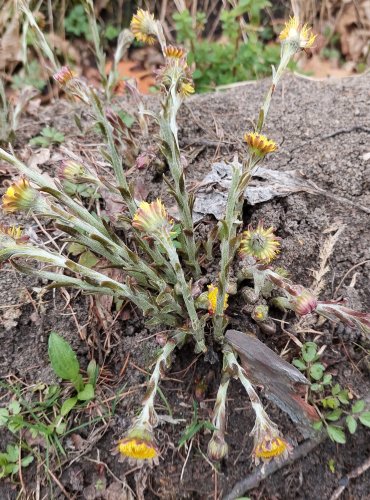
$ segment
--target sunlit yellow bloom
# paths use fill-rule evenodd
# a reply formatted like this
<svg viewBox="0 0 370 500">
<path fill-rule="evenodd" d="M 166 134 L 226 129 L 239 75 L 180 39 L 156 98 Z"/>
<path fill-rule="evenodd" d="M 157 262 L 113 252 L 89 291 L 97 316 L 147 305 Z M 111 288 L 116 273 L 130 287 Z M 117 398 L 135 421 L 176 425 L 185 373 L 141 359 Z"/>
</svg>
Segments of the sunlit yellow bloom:
<svg viewBox="0 0 370 500">
<path fill-rule="evenodd" d="M 173 58 L 180 59 L 184 57 L 185 55 L 186 54 L 184 49 L 170 45 L 171 46 L 167 46 L 164 50 L 164 55 L 169 58 Z"/>
<path fill-rule="evenodd" d="M 288 450 L 287 442 L 283 439 L 279 437 L 273 436 L 265 435 L 262 441 L 258 443 L 254 450 L 255 457 L 260 458 L 265 461 L 273 458 L 278 457 L 286 453 Z"/>
<path fill-rule="evenodd" d="M 208 295 L 207 293 L 208 301 L 208 310 L 211 315 L 215 314 L 216 310 L 217 301 L 218 295 L 218 287 L 216 287 L 211 284 L 212 285 L 208 285 Z M 229 295 L 227 293 L 225 296 L 223 307 L 223 311 L 227 310 L 228 304 L 228 299 Z"/>
<path fill-rule="evenodd" d="M 142 9 L 138 9 L 137 13 L 133 17 L 131 21 L 130 27 L 132 32 L 137 40 L 147 44 L 152 45 L 156 42 L 158 30 L 157 26 L 157 22 L 152 14 Z"/>
<path fill-rule="evenodd" d="M 22 210 L 29 210 L 35 207 L 40 196 L 38 191 L 30 186 L 30 184 L 27 179 L 21 178 L 20 180 L 10 186 L 9 186 L 2 199 L 2 208 L 4 212 L 10 213 Z"/>
<path fill-rule="evenodd" d="M 53 76 L 54 80 L 56 80 L 62 87 L 68 84 L 69 81 L 73 79 L 76 75 L 74 72 L 72 72 L 68 66 L 62 66 Z"/>
<path fill-rule="evenodd" d="M 290 17 L 289 21 L 285 23 L 285 26 L 282 32 L 280 33 L 279 38 L 282 42 L 293 44 L 296 50 L 310 48 L 315 41 L 316 35 L 312 34 L 310 27 L 306 24 L 301 27 L 298 18 L 294 17 Z"/>
<path fill-rule="evenodd" d="M 180 83 L 180 87 L 179 89 L 180 93 L 183 97 L 187 97 L 194 93 L 195 91 L 193 83 L 189 82 L 182 82 Z"/>
<path fill-rule="evenodd" d="M 133 218 L 133 222 L 132 223 L 133 227 L 141 231 L 149 233 L 159 231 L 169 231 L 172 225 L 172 221 L 168 217 L 166 210 L 160 199 L 157 199 L 156 201 L 149 203 L 145 201 L 141 202 L 138 209 Z"/>
<path fill-rule="evenodd" d="M 154 441 L 154 439 L 151 433 L 145 429 L 141 428 L 135 428 L 128 432 L 127 436 L 118 443 L 118 450 L 123 456 L 141 461 L 142 460 L 152 460 L 158 457 L 158 450 Z"/>
<path fill-rule="evenodd" d="M 271 153 L 277 150 L 277 145 L 273 140 L 269 140 L 266 136 L 254 132 L 245 134 L 244 139 L 250 148 L 251 152 L 261 157 L 263 157 L 269 153 Z"/>
<path fill-rule="evenodd" d="M 274 260 L 279 252 L 280 243 L 274 233 L 274 229 L 272 227 L 265 229 L 262 222 L 259 222 L 256 229 L 252 229 L 251 225 L 246 232 L 245 230 L 242 234 L 241 246 L 239 251 L 242 256 L 249 255 L 266 264 Z"/>
</svg>

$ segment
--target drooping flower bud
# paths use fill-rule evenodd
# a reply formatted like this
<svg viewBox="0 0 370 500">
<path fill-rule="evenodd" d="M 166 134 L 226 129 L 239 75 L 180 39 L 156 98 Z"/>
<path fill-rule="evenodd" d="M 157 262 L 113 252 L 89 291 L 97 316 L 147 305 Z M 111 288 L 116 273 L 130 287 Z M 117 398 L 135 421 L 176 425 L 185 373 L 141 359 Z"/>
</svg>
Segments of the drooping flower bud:
<svg viewBox="0 0 370 500">
<path fill-rule="evenodd" d="M 145 201 L 141 202 L 138 209 L 133 218 L 132 226 L 139 231 L 150 233 L 159 232 L 169 232 L 172 226 L 172 222 L 168 216 L 165 207 L 159 198 L 156 201 L 149 203 Z"/>
<path fill-rule="evenodd" d="M 224 437 L 224 433 L 215 431 L 212 436 L 211 440 L 209 441 L 207 450 L 207 454 L 210 459 L 214 461 L 219 461 L 223 459 L 227 455 L 228 451 L 228 445 Z"/>
<path fill-rule="evenodd" d="M 32 187 L 27 179 L 22 178 L 10 186 L 9 186 L 2 199 L 2 208 L 4 212 L 9 213 L 20 211 L 25 211 L 36 210 L 41 207 L 42 202 L 42 198 L 38 190 Z"/>
</svg>

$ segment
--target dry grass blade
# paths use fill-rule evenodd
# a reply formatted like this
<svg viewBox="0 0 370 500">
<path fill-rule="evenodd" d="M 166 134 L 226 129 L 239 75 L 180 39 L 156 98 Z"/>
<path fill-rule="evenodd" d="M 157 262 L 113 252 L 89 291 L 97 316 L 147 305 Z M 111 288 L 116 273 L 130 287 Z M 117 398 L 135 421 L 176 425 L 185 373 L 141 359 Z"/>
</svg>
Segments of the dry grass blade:
<svg viewBox="0 0 370 500">
<path fill-rule="evenodd" d="M 315 270 L 312 270 L 313 274 L 314 281 L 311 287 L 316 296 L 320 294 L 325 287 L 326 284 L 325 275 L 329 272 L 330 268 L 328 262 L 333 252 L 336 243 L 339 237 L 345 228 L 345 225 L 340 226 L 336 225 L 331 225 L 328 229 L 323 232 L 326 233 L 331 233 L 322 246 L 321 245 L 319 256 L 320 262 L 319 269 Z"/>
</svg>

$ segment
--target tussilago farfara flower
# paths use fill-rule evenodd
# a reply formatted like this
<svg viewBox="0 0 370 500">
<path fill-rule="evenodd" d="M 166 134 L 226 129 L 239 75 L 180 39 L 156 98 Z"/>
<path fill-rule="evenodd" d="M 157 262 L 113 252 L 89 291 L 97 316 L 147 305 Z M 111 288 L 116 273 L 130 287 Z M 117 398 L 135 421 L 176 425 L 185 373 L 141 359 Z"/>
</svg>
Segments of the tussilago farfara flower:
<svg viewBox="0 0 370 500">
<path fill-rule="evenodd" d="M 62 66 L 53 76 L 54 80 L 58 82 L 62 87 L 66 86 L 76 75 L 68 66 Z"/>
<path fill-rule="evenodd" d="M 159 198 L 156 201 L 149 203 L 145 201 L 141 202 L 138 209 L 133 218 L 132 226 L 140 231 L 149 233 L 158 232 L 169 232 L 172 226 L 172 222 L 169 218 L 164 205 Z"/>
<path fill-rule="evenodd" d="M 245 134 L 244 139 L 247 144 L 248 144 L 251 154 L 255 154 L 260 157 L 264 157 L 264 156 L 277 150 L 277 145 L 273 140 L 269 140 L 266 136 L 258 133 L 253 132 Z"/>
<path fill-rule="evenodd" d="M 157 22 L 154 18 L 153 14 L 149 12 L 142 9 L 138 9 L 137 13 L 133 17 L 131 21 L 130 28 L 136 39 L 138 41 L 145 43 L 149 45 L 153 45 L 156 41 L 158 33 L 158 27 Z"/>
<path fill-rule="evenodd" d="M 191 80 L 187 81 L 180 82 L 179 89 L 179 93 L 180 93 L 182 97 L 187 97 L 194 93 L 196 91 L 195 90 L 194 86 Z"/>
<path fill-rule="evenodd" d="M 240 249 L 239 251 L 241 256 L 249 255 L 266 264 L 274 260 L 279 252 L 280 243 L 274 233 L 274 228 L 272 227 L 265 229 L 262 222 L 259 222 L 256 229 L 252 229 L 250 225 L 247 230 L 242 233 L 242 237 Z"/>
<path fill-rule="evenodd" d="M 294 49 L 296 53 L 301 49 L 311 48 L 316 39 L 316 35 L 312 34 L 311 29 L 307 24 L 300 26 L 299 18 L 295 17 L 290 17 L 289 21 L 285 23 L 285 26 L 282 32 L 280 33 L 279 38 L 283 43 L 290 44 Z"/>
<path fill-rule="evenodd" d="M 263 322 L 267 320 L 268 319 L 268 315 L 269 309 L 267 305 L 264 305 L 260 304 L 262 305 L 257 305 L 253 310 L 251 314 L 251 317 L 257 322 Z"/>
<path fill-rule="evenodd" d="M 12 226 L 8 226 L 0 224 L 0 244 L 14 244 L 14 242 L 18 244 L 25 243 L 28 239 L 28 237 L 24 235 L 20 227 Z"/>
<path fill-rule="evenodd" d="M 79 182 L 87 174 L 86 170 L 83 165 L 73 160 L 66 160 L 68 161 L 63 161 L 62 165 L 58 168 L 58 178 L 65 180 L 72 182 Z"/>
<path fill-rule="evenodd" d="M 315 295 L 308 289 L 300 286 L 296 286 L 297 295 L 293 299 L 291 302 L 291 306 L 297 315 L 303 316 L 312 313 L 316 308 L 318 304 L 318 301 Z"/>
<path fill-rule="evenodd" d="M 26 211 L 37 208 L 38 203 L 41 197 L 38 191 L 31 186 L 27 179 L 21 178 L 20 180 L 10 186 L 9 186 L 2 199 L 2 208 L 4 212 L 9 213 L 20 211 Z"/>
<path fill-rule="evenodd" d="M 261 412 L 257 411 L 255 424 L 250 434 L 254 439 L 254 445 L 252 454 L 257 465 L 261 461 L 269 461 L 274 458 L 285 457 L 289 452 L 291 448 L 289 444 L 281 437 L 277 427 L 269 418 L 261 408 Z"/>
<path fill-rule="evenodd" d="M 135 426 L 131 428 L 123 439 L 118 442 L 118 451 L 122 456 L 139 461 L 143 461 L 147 460 L 151 461 L 156 459 L 159 453 L 152 432 L 145 427 L 141 426 Z"/>
<path fill-rule="evenodd" d="M 218 295 L 218 287 L 216 287 L 211 284 L 212 285 L 208 285 L 208 292 L 207 296 L 208 300 L 208 310 L 211 315 L 215 314 L 216 310 L 217 301 Z M 223 311 L 227 310 L 228 304 L 228 299 L 229 295 L 227 293 L 224 300 Z"/>
<path fill-rule="evenodd" d="M 170 58 L 180 59 L 185 58 L 186 54 L 185 50 L 179 47 L 174 47 L 176 46 L 169 45 L 164 49 L 164 53 L 165 57 Z"/>
</svg>

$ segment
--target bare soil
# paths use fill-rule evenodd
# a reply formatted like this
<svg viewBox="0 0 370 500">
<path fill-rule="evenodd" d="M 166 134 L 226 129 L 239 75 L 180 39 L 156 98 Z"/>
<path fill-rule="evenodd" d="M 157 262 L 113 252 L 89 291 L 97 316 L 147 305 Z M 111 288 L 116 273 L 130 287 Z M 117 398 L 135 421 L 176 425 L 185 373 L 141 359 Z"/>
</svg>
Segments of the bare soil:
<svg viewBox="0 0 370 500">
<path fill-rule="evenodd" d="M 177 450 L 179 437 L 193 413 L 193 398 L 196 381 L 205 377 L 209 384 L 199 410 L 200 419 L 210 419 L 218 382 L 220 366 L 197 358 L 189 347 L 176 356 L 172 368 L 161 386 L 176 419 L 181 419 L 177 425 L 163 424 L 156 432 L 163 453 L 160 465 L 152 469 L 138 469 L 127 463 L 120 463 L 112 453 L 115 443 L 128 427 L 144 393 L 144 384 L 158 348 L 154 337 L 141 341 L 157 331 L 146 328 L 140 314 L 128 305 L 113 321 L 114 313 L 103 315 L 96 302 L 75 292 L 51 291 L 40 293 L 45 283 L 18 274 L 7 265 L 0 272 L 0 376 L 8 382 L 10 373 L 28 384 L 55 382 L 47 357 L 47 337 L 55 329 L 71 342 L 84 369 L 92 355 L 104 368 L 97 391 L 97 400 L 85 414 L 80 414 L 73 424 L 86 421 L 107 409 L 115 394 L 120 393 L 114 415 L 76 432 L 63 442 L 68 454 L 61 470 L 52 469 L 65 492 L 54 482 L 37 484 L 42 472 L 33 465 L 23 472 L 24 490 L 20 498 L 34 498 L 39 486 L 46 498 L 129 498 L 122 491 L 119 480 L 126 481 L 139 498 L 190 499 L 221 498 L 254 469 L 250 456 L 252 444 L 249 434 L 253 426 L 253 413 L 242 387 L 236 382 L 232 384 L 228 406 L 228 428 L 229 456 L 217 467 L 204 460 L 209 435 L 202 434 L 195 439 L 188 457 L 185 449 Z M 370 207 L 370 124 L 370 75 L 324 83 L 287 75 L 276 93 L 265 133 L 281 145 L 278 152 L 266 161 L 269 168 L 284 170 L 298 169 L 322 188 L 362 206 Z M 252 207 L 245 205 L 244 220 L 246 225 L 263 219 L 267 225 L 273 225 L 282 239 L 282 251 L 278 263 L 289 270 L 292 280 L 307 286 L 312 284 L 311 270 L 319 267 L 319 253 L 330 225 L 346 225 L 330 259 L 331 270 L 322 297 L 348 297 L 356 308 L 370 310 L 369 276 L 370 260 L 369 215 L 357 207 L 328 197 L 300 193 Z M 268 85 L 266 80 L 210 95 L 196 96 L 188 100 L 179 115 L 180 141 L 188 161 L 187 178 L 189 188 L 195 188 L 208 172 L 213 161 L 246 154 L 241 137 L 250 129 Z M 264 480 L 258 488 L 248 493 L 254 499 L 329 499 L 342 477 L 361 464 L 370 453 L 369 431 L 362 427 L 342 447 L 327 440 L 307 456 Z M 320 332 L 301 335 L 301 341 L 316 339 L 319 345 L 327 345 L 323 361 L 334 376 L 358 398 L 369 394 L 369 344 L 360 334 L 327 322 L 316 328 Z M 31 156 L 27 141 L 46 125 L 57 127 L 67 135 L 64 147 L 90 158 L 100 159 L 96 136 L 80 134 L 72 121 L 71 104 L 62 101 L 25 118 L 16 146 L 17 153 L 24 158 Z M 234 297 L 229 308 L 230 326 L 244 331 L 252 330 L 279 354 L 285 348 L 285 359 L 290 360 L 299 354 L 297 348 L 282 331 L 271 337 L 264 336 L 241 310 L 243 303 Z M 132 173 L 132 179 L 141 182 L 150 197 L 165 196 L 165 184 L 154 167 Z M 304 440 L 285 414 L 269 403 L 267 411 L 293 445 Z M 342 499 L 370 498 L 370 470 L 349 482 Z M 20 487 L 4 480 L 0 482 L 0 498 L 16 498 Z M 51 156 L 40 167 L 53 177 L 56 161 L 64 152 L 54 146 Z M 198 231 L 203 239 L 215 222 L 210 216 L 200 223 Z M 1 430 L 1 452 L 4 444 L 15 439 L 8 433 Z M 164 401 L 158 398 L 158 413 L 168 414 Z M 38 232 L 37 223 L 31 219 L 24 224 Z M 213 276 L 218 267 L 212 266 L 206 271 Z M 10 177 L 3 176 L 4 187 Z M 149 104 L 157 105 L 155 96 Z M 333 459 L 334 471 L 328 465 Z M 123 108 L 131 105 L 122 101 Z"/>
</svg>

